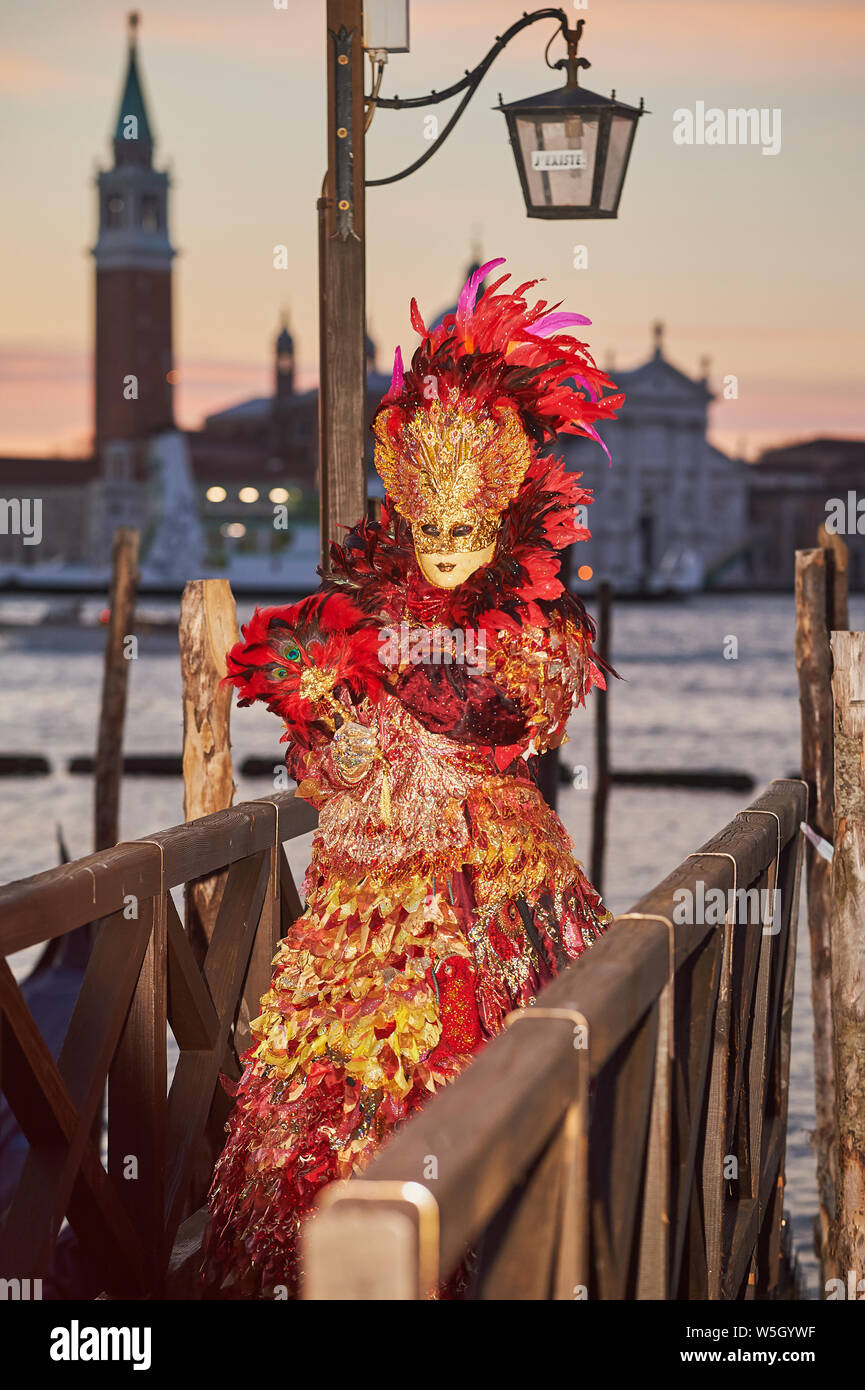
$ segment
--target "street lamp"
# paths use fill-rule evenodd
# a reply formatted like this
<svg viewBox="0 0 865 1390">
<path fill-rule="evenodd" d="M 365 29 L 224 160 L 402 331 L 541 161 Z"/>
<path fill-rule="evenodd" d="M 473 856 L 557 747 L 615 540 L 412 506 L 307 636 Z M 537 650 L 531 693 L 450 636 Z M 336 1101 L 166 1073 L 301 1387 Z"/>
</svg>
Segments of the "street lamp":
<svg viewBox="0 0 865 1390">
<path fill-rule="evenodd" d="M 549 63 L 550 39 L 545 57 L 549 67 L 567 70 L 564 89 L 500 107 L 507 119 L 529 216 L 552 218 L 615 218 L 638 120 L 643 111 L 578 87 L 578 69 L 590 65 L 576 54 L 584 20 L 572 29 L 564 9 L 547 7 L 523 14 L 496 41 L 480 63 L 448 88 L 412 98 L 382 98 L 380 88 L 389 53 L 409 50 L 408 0 L 327 0 L 328 167 L 319 204 L 320 355 L 319 426 L 322 562 L 327 569 L 330 542 L 363 513 L 366 499 L 365 443 L 365 190 L 404 179 L 425 164 L 449 137 L 494 60 L 522 30 L 540 21 L 555 20 L 567 46 L 567 57 Z M 461 99 L 436 139 L 412 164 L 387 178 L 365 178 L 365 132 L 377 109 L 426 108 L 460 94 Z M 367 54 L 373 69 L 372 91 L 364 95 L 362 65 Z"/>
<path fill-rule="evenodd" d="M 549 219 L 615 218 L 639 118 L 644 112 L 643 100 L 638 108 L 615 100 L 615 90 L 609 98 L 579 87 L 578 69 L 590 65 L 576 54 L 584 23 L 581 19 L 574 31 L 563 27 L 569 54 L 552 66 L 567 68 L 567 81 L 561 89 L 504 104 L 500 94 L 498 109 L 504 113 L 529 217 Z"/>
</svg>

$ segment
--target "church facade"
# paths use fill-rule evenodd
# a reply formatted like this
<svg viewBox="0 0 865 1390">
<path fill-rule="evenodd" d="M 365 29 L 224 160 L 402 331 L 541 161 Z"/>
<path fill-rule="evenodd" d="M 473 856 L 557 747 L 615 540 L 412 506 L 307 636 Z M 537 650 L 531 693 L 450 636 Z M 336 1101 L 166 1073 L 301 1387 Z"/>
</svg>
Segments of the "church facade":
<svg viewBox="0 0 865 1390">
<path fill-rule="evenodd" d="M 632 370 L 611 370 L 612 377 L 627 396 L 620 418 L 603 426 L 603 436 L 613 460 L 612 468 L 598 445 L 581 439 L 563 439 L 558 442 L 569 467 L 582 472 L 595 497 L 586 517 L 593 539 L 580 549 L 579 562 L 591 568 L 594 578 L 609 581 L 620 592 L 679 590 L 742 584 L 747 574 L 748 466 L 716 449 L 707 439 L 708 413 L 713 398 L 706 377 L 691 378 L 671 363 L 664 353 L 661 324 L 655 327 L 655 348 L 649 360 Z"/>
</svg>

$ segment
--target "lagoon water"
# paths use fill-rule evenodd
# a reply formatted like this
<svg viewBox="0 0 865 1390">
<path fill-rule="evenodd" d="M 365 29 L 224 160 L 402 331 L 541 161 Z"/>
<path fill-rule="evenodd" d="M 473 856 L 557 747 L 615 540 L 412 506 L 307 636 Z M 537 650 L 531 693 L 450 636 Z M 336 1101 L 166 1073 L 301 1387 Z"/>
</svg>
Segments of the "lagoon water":
<svg viewBox="0 0 865 1390">
<path fill-rule="evenodd" d="M 611 762 L 619 768 L 720 768 L 751 773 L 757 784 L 754 794 L 613 787 L 604 888 L 611 909 L 622 912 L 723 825 L 773 778 L 794 775 L 800 760 L 797 686 L 793 658 L 793 605 L 790 596 L 730 594 L 694 597 L 680 602 L 616 603 L 613 620 L 612 659 L 623 680 L 610 683 Z M 105 629 L 23 625 L 0 628 L 0 751 L 45 754 L 54 769 L 49 777 L 0 779 L 0 883 L 34 873 L 57 863 L 55 827 L 60 826 L 72 857 L 88 854 L 92 844 L 91 780 L 65 771 L 69 758 L 94 751 Z M 814 1122 L 807 930 L 800 924 L 793 1031 L 786 1199 L 801 1269 L 811 1296 L 816 1296 L 817 1270 L 810 1243 L 816 1196 L 810 1134 Z M 140 636 L 138 658 L 131 667 L 125 750 L 139 753 L 180 752 L 182 721 L 176 635 L 156 627 Z M 124 782 L 120 838 L 136 838 L 182 821 L 182 785 L 176 779 L 136 778 Z M 562 788 L 560 812 L 582 858 L 588 858 L 593 756 L 592 700 L 572 718 L 562 759 L 588 768 L 588 790 Z M 252 753 L 281 761 L 278 720 L 259 707 L 233 712 L 233 741 L 236 765 Z M 238 779 L 237 800 L 268 795 L 270 779 Z M 292 843 L 289 857 L 298 882 L 308 856 L 309 836 Z M 865 597 L 851 602 L 851 628 L 865 626 Z M 238 615 L 244 622 L 253 605 L 241 602 Z M 14 962 L 21 973 L 29 963 L 21 958 Z"/>
</svg>

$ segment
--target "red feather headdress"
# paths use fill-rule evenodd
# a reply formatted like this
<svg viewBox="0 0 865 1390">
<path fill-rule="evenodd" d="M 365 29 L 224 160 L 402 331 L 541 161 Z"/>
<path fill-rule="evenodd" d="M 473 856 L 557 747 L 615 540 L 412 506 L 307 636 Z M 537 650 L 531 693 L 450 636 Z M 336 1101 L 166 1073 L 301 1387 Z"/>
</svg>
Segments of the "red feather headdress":
<svg viewBox="0 0 865 1390">
<path fill-rule="evenodd" d="M 592 322 L 585 317 L 539 300 L 529 307 L 524 294 L 540 281 L 527 281 L 508 294 L 495 293 L 511 276 L 501 275 L 478 300 L 478 289 L 488 272 L 505 261 L 499 257 L 476 269 L 463 286 L 455 313 L 446 315 L 439 326 L 428 330 L 413 298 L 410 311 L 411 323 L 422 338 L 408 370 L 404 372 L 400 350 L 396 351 L 391 388 L 376 412 L 387 411 L 389 433 L 396 433 L 418 411 L 429 411 L 434 400 L 476 402 L 494 415 L 500 410 L 515 407 L 528 434 L 537 446 L 563 433 L 581 434 L 603 444 L 593 424 L 599 420 L 614 418 L 625 398 L 608 376 L 597 367 L 587 346 L 565 330 Z"/>
</svg>

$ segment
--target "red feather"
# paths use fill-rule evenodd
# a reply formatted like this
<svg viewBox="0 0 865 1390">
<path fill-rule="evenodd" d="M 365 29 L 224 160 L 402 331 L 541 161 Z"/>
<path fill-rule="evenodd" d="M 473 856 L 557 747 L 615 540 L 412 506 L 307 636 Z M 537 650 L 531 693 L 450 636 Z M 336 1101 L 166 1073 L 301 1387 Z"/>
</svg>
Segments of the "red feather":
<svg viewBox="0 0 865 1390">
<path fill-rule="evenodd" d="M 475 302 L 476 287 L 471 282 L 465 287 L 456 313 L 447 314 L 439 326 L 428 330 L 413 299 L 410 311 L 411 323 L 422 339 L 396 393 L 387 395 L 379 408 L 389 409 L 388 428 L 398 433 L 417 410 L 428 410 L 436 397 L 446 401 L 474 397 L 493 414 L 505 405 L 516 406 L 529 435 L 538 445 L 563 433 L 581 434 L 603 444 L 594 427 L 597 421 L 613 418 L 625 399 L 608 376 L 597 367 L 587 346 L 566 332 L 544 332 L 561 326 L 568 316 L 555 314 L 560 305 L 541 300 L 530 306 L 524 296 L 538 281 L 526 281 L 510 293 L 496 293 L 510 277 L 504 274 Z M 431 379 L 436 383 L 435 393 L 428 389 Z"/>
<path fill-rule="evenodd" d="M 333 724 L 327 708 L 301 695 L 300 686 L 304 672 L 312 667 L 332 675 L 334 693 L 346 693 L 353 703 L 367 696 L 376 701 L 381 696 L 385 668 L 379 660 L 380 642 L 378 627 L 346 594 L 317 594 L 292 606 L 256 609 L 250 622 L 243 628 L 243 639 L 228 652 L 226 682 L 238 687 L 240 705 L 248 705 L 259 699 L 290 726 L 290 736 L 305 748 L 310 746 L 316 734 L 323 736 Z"/>
</svg>

